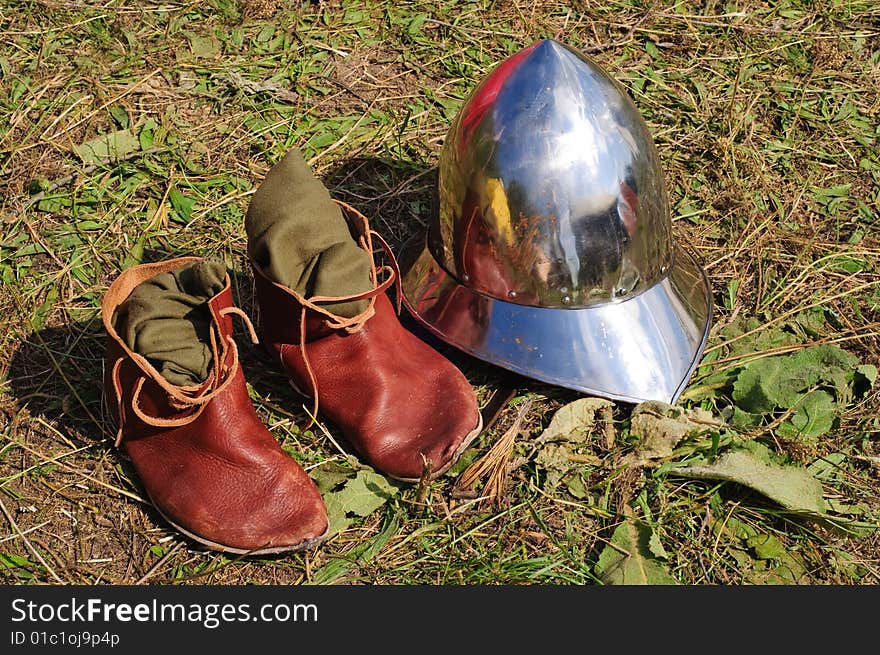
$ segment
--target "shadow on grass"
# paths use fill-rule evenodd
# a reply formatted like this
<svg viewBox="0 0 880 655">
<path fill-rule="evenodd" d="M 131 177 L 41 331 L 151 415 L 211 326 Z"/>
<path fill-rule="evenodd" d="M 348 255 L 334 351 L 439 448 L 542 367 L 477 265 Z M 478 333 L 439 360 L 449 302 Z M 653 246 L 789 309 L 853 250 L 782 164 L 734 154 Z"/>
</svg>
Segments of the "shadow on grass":
<svg viewBox="0 0 880 655">
<path fill-rule="evenodd" d="M 357 157 L 342 163 L 327 175 L 325 182 L 332 196 L 350 204 L 367 216 L 373 229 L 385 239 L 398 257 L 405 242 L 425 231 L 437 209 L 437 170 L 435 166 L 385 158 Z M 495 389 L 500 386 L 525 389 L 539 384 L 533 381 L 477 359 L 442 341 L 419 324 L 404 307 L 400 314 L 401 324 L 457 366 L 473 384 Z M 394 301 L 397 289 L 388 292 Z"/>
<path fill-rule="evenodd" d="M 7 371 L 9 403 L 4 409 L 14 418 L 0 460 L 3 498 L 18 507 L 15 525 L 9 524 L 9 534 L 16 538 L 2 548 L 17 555 L 20 566 L 6 573 L 22 581 L 62 584 L 130 583 L 140 578 L 149 565 L 149 549 L 156 545 L 155 527 L 165 525 L 158 514 L 148 503 L 137 501 L 146 497 L 137 480 L 136 473 L 122 450 L 114 448 L 115 427 L 107 413 L 102 394 L 105 336 L 99 315 L 91 319 L 34 331 L 20 342 Z M 41 559 L 32 553 L 35 547 L 42 553 Z"/>
<path fill-rule="evenodd" d="M 8 372 L 8 380 L 17 408 L 26 408 L 32 417 L 39 417 L 62 428 L 69 439 L 78 446 L 104 440 L 112 444 L 114 428 L 107 422 L 102 401 L 102 381 L 105 344 L 103 327 L 99 315 L 88 321 L 47 328 L 33 332 L 21 342 L 11 361 Z"/>
</svg>

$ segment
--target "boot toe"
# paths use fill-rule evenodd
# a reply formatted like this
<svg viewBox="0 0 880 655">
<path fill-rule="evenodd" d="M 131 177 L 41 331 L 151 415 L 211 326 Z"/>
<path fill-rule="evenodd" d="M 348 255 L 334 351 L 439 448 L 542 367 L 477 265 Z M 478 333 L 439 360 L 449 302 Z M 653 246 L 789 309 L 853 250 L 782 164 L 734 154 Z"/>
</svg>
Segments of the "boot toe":
<svg viewBox="0 0 880 655">
<path fill-rule="evenodd" d="M 432 478 L 442 474 L 454 463 L 477 434 L 481 426 L 479 412 L 475 405 L 473 413 L 466 411 L 448 414 L 431 412 L 407 423 L 397 422 L 394 427 L 361 442 L 370 446 L 365 454 L 372 465 L 392 477 L 406 481 L 418 480 L 423 476 L 427 459 L 430 466 Z"/>
<path fill-rule="evenodd" d="M 316 543 L 326 536 L 329 526 L 325 507 L 320 492 L 305 472 L 297 466 L 281 476 L 271 493 L 261 500 L 266 508 L 266 514 L 260 522 L 265 528 L 259 532 L 260 536 L 252 540 L 252 547 L 275 551 L 300 549 Z"/>
<path fill-rule="evenodd" d="M 254 481 L 249 488 L 251 492 L 241 496 L 237 495 L 213 506 L 207 506 L 199 515 L 189 510 L 184 521 L 177 521 L 171 516 L 167 517 L 177 528 L 195 540 L 216 549 L 236 553 L 270 553 L 297 550 L 316 543 L 326 535 L 328 525 L 325 508 L 319 494 L 299 484 L 293 485 L 280 484 L 273 489 L 265 489 Z"/>
<path fill-rule="evenodd" d="M 303 548 L 320 540 L 327 530 L 326 511 L 319 491 L 304 470 L 272 441 L 264 445 L 266 450 L 254 450 L 243 460 L 234 461 L 196 451 L 169 467 L 162 451 L 157 451 L 156 457 L 144 457 L 145 453 L 138 453 L 139 472 L 152 503 L 167 521 L 186 536 L 213 549 L 236 553 L 278 552 Z M 129 451 L 136 450 L 130 442 Z"/>
</svg>

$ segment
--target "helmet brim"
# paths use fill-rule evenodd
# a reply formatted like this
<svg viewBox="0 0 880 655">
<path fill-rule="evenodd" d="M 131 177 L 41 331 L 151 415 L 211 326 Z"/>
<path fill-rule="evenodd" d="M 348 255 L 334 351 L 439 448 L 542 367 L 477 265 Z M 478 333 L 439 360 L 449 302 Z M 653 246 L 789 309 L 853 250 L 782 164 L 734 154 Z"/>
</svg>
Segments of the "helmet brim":
<svg viewBox="0 0 880 655">
<path fill-rule="evenodd" d="M 712 300 L 707 278 L 691 255 L 676 245 L 673 263 L 666 277 L 644 291 L 627 299 L 585 308 L 544 308 L 506 302 L 480 293 L 460 283 L 441 266 L 430 251 L 423 233 L 412 238 L 401 250 L 401 278 L 405 306 L 418 322 L 440 339 L 481 360 L 543 382 L 630 403 L 652 400 L 674 403 L 685 388 L 702 355 L 711 324 Z"/>
</svg>

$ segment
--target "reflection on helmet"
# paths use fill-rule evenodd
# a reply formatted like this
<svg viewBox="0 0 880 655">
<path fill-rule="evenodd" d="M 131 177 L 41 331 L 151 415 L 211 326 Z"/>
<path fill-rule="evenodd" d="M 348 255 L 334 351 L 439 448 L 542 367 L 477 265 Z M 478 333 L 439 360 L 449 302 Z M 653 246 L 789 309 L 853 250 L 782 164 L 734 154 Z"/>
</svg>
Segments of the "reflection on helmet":
<svg viewBox="0 0 880 655">
<path fill-rule="evenodd" d="M 439 221 L 431 235 L 432 249 L 454 275 L 467 281 L 473 288 L 499 299 L 536 306 L 585 307 L 645 290 L 664 276 L 673 252 L 662 174 L 650 134 L 633 104 L 614 82 L 590 61 L 553 40 L 546 40 L 515 55 L 497 69 L 474 92 L 451 127 L 441 158 L 439 174 Z M 475 275 L 460 266 L 462 258 L 455 255 L 469 249 L 468 236 L 489 241 L 482 250 L 494 261 Z M 492 272 L 485 280 L 481 273 Z"/>
<path fill-rule="evenodd" d="M 700 269 L 673 242 L 662 171 L 648 128 L 625 92 L 591 60 L 550 38 L 522 50 L 501 64 L 475 90 L 452 123 L 440 158 L 436 214 L 424 240 L 416 240 L 407 249 L 410 266 L 403 280 L 405 297 L 415 316 L 440 337 L 481 358 L 540 379 L 621 399 L 675 399 L 701 353 L 711 314 L 708 286 Z"/>
</svg>

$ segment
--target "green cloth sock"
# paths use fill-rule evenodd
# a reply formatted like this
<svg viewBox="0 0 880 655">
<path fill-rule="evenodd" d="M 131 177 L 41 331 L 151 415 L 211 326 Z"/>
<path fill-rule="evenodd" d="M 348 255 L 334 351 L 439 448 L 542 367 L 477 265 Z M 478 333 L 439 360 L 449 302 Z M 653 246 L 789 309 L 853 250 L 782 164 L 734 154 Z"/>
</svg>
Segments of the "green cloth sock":
<svg viewBox="0 0 880 655">
<path fill-rule="evenodd" d="M 256 192 L 247 211 L 245 225 L 248 238 L 248 253 L 270 279 L 305 296 L 345 296 L 363 293 L 371 289 L 369 256 L 356 242 L 340 209 L 332 200 L 328 191 L 314 175 L 298 150 L 294 149 L 272 168 Z M 364 311 L 368 300 L 322 304 L 326 309 L 338 315 L 350 318 Z"/>
<path fill-rule="evenodd" d="M 210 327 L 212 319 L 207 301 L 225 288 L 226 268 L 222 262 L 204 260 L 156 276 L 138 285 L 118 308 L 114 320 L 118 333 L 131 350 L 143 356 L 171 383 L 178 386 L 198 385 L 206 381 L 211 370 L 213 357 L 210 344 Z"/>
</svg>

